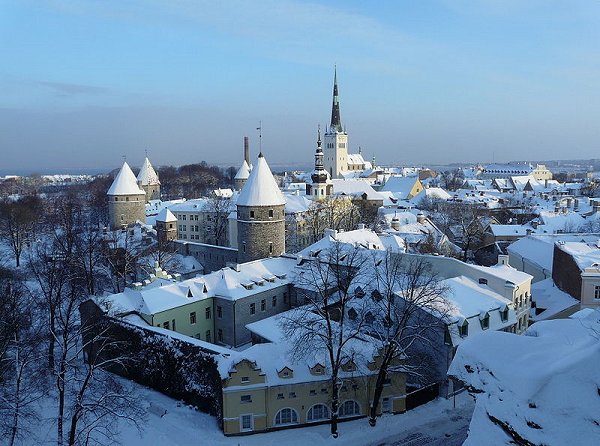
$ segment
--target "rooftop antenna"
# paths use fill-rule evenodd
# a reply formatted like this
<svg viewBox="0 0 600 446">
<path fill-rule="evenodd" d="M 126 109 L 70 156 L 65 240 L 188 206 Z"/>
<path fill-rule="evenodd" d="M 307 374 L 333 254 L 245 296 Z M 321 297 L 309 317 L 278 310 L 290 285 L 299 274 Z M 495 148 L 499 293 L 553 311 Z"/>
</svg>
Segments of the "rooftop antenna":
<svg viewBox="0 0 600 446">
<path fill-rule="evenodd" d="M 262 121 L 259 121 L 259 126 L 256 130 L 260 131 L 259 132 L 259 153 L 263 154 L 262 153 Z"/>
</svg>

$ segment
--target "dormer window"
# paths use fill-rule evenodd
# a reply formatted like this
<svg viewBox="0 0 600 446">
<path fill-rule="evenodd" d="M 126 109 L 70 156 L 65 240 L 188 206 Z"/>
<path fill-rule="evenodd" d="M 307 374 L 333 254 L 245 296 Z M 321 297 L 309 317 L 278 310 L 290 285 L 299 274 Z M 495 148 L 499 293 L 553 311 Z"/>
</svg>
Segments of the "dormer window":
<svg viewBox="0 0 600 446">
<path fill-rule="evenodd" d="M 465 319 L 461 326 L 460 324 L 459 327 L 459 334 L 461 337 L 465 337 L 468 336 L 468 321 Z"/>
<path fill-rule="evenodd" d="M 356 287 L 354 291 L 356 297 L 361 298 L 365 296 L 365 294 L 364 290 L 360 287 Z"/>
<path fill-rule="evenodd" d="M 500 312 L 501 316 L 501 320 L 504 322 L 506 322 L 508 319 L 509 311 L 508 307 L 506 307 Z"/>
<path fill-rule="evenodd" d="M 371 296 L 374 300 L 378 302 L 382 300 L 383 297 L 381 293 L 377 290 L 373 290 L 371 294 Z"/>
<path fill-rule="evenodd" d="M 488 280 L 484 278 L 479 278 L 479 284 L 483 284 L 487 285 L 488 284 Z"/>
<path fill-rule="evenodd" d="M 487 330 L 489 327 L 489 321 L 490 317 L 488 313 L 486 313 L 484 317 L 480 319 L 481 327 L 483 330 Z"/>
<path fill-rule="evenodd" d="M 358 315 L 358 313 L 354 308 L 350 308 L 348 311 L 348 316 L 350 319 L 351 320 L 356 320 Z"/>
</svg>

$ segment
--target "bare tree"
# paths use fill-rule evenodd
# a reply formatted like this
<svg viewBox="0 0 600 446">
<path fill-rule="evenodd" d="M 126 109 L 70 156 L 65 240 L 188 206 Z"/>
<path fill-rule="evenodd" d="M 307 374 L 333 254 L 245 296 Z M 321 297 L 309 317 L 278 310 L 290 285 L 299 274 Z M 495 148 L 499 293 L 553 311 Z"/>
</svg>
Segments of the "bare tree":
<svg viewBox="0 0 600 446">
<path fill-rule="evenodd" d="M 207 243 L 222 246 L 226 245 L 227 241 L 228 218 L 229 214 L 232 210 L 232 204 L 230 198 L 217 195 L 214 195 L 208 199 L 203 208 L 203 211 L 207 213 L 208 223 L 206 226 L 206 233 L 208 237 Z"/>
<path fill-rule="evenodd" d="M 27 294 L 20 281 L 10 274 L 0 271 L 0 433 L 7 441 L 10 446 L 32 431 L 26 427 L 31 425 L 38 415 L 33 404 L 44 395 L 41 377 L 44 371 L 39 367 L 40 353 L 39 349 L 40 341 L 39 332 L 33 323 L 34 319 L 35 306 Z"/>
<path fill-rule="evenodd" d="M 360 221 L 360 212 L 358 208 L 349 197 L 343 196 L 336 197 L 330 196 L 323 200 L 313 202 L 304 217 L 308 231 L 312 240 L 318 240 L 322 238 L 326 228 L 346 231 L 354 229 Z"/>
<path fill-rule="evenodd" d="M 449 310 L 449 306 L 445 298 L 449 290 L 433 272 L 430 264 L 421 258 L 409 259 L 390 252 L 381 253 L 373 253 L 374 264 L 367 268 L 370 272 L 368 281 L 371 291 L 368 306 L 372 316 L 363 327 L 372 338 L 377 340 L 380 358 L 373 398 L 370 406 L 369 423 L 375 427 L 380 400 L 388 373 L 401 370 L 410 376 L 427 381 L 427 372 L 434 367 L 427 360 L 428 356 L 413 354 L 419 350 L 434 350 L 433 336 L 438 333 Z"/>
<path fill-rule="evenodd" d="M 0 202 L 0 237 L 8 243 L 14 255 L 17 269 L 20 265 L 20 261 L 21 255 L 26 244 L 32 239 L 35 229 L 36 224 L 39 220 L 42 207 L 38 197 L 32 195 L 20 199 L 16 201 L 4 201 Z"/>
<path fill-rule="evenodd" d="M 469 257 L 469 253 L 473 250 L 480 247 L 484 234 L 479 220 L 483 214 L 483 210 L 481 206 L 474 204 L 456 203 L 439 204 L 438 211 L 434 216 L 435 222 L 442 226 L 448 234 L 462 249 L 462 260 L 467 261 Z"/>
<path fill-rule="evenodd" d="M 135 232 L 135 228 L 127 228 L 127 229 L 115 231 L 109 234 L 102 244 L 102 269 L 111 284 L 113 292 L 118 293 L 123 291 L 127 284 L 136 280 L 138 272 L 139 260 L 143 252 L 143 248 L 140 240 L 136 239 Z"/>
<path fill-rule="evenodd" d="M 319 258 L 307 262 L 295 282 L 306 304 L 288 313 L 282 320 L 282 328 L 291 341 L 293 355 L 299 358 L 313 355 L 317 352 L 323 353 L 328 359 L 328 368 L 331 391 L 331 413 L 330 417 L 331 433 L 334 438 L 338 438 L 339 394 L 341 386 L 340 373 L 344 364 L 355 359 L 358 352 L 353 349 L 353 341 L 359 340 L 362 330 L 362 325 L 347 318 L 347 310 L 356 296 L 350 290 L 351 284 L 358 280 L 361 268 L 366 259 L 361 250 L 346 244 L 334 243 L 330 249 Z"/>
</svg>

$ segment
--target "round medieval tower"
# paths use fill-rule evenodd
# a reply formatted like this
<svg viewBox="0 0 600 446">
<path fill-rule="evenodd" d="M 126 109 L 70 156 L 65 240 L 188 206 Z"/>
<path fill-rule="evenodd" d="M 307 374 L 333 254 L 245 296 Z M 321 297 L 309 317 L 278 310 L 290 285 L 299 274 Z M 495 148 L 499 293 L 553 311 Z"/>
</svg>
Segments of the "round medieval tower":
<svg viewBox="0 0 600 446">
<path fill-rule="evenodd" d="M 247 181 L 242 190 L 237 201 L 238 258 L 239 263 L 280 255 L 285 251 L 285 199 L 279 188 L 263 155 L 260 153 Z"/>
<path fill-rule="evenodd" d="M 146 214 L 145 213 L 146 193 L 137 184 L 136 178 L 128 164 L 124 162 L 122 167 L 116 176 L 112 184 L 107 193 L 110 225 L 111 230 L 115 230 L 134 223 L 138 220 L 145 223 Z"/>
</svg>

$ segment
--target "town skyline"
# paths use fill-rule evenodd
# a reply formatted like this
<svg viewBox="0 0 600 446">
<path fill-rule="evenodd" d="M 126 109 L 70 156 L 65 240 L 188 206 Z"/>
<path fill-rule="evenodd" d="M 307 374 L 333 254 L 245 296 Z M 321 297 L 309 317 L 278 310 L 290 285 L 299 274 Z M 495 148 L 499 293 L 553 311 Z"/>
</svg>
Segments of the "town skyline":
<svg viewBox="0 0 600 446">
<path fill-rule="evenodd" d="M 0 71 L 0 84 L 6 93 L 0 103 L 0 147 L 4 170 L 22 169 L 26 165 L 34 170 L 89 169 L 105 170 L 118 167 L 123 155 L 137 165 L 146 151 L 156 165 L 179 165 L 197 162 L 237 165 L 242 157 L 242 136 L 250 136 L 253 158 L 259 153 L 257 126 L 262 123 L 264 153 L 274 166 L 291 162 L 311 165 L 317 126 L 329 124 L 334 65 L 338 68 L 342 122 L 348 130 L 350 150 L 385 164 L 437 164 L 534 159 L 595 158 L 598 137 L 599 95 L 594 83 L 600 68 L 592 55 L 598 52 L 597 4 L 586 2 L 501 2 L 483 0 L 472 2 L 385 2 L 373 9 L 356 2 L 301 3 L 292 1 L 218 5 L 185 1 L 173 5 L 160 2 L 130 2 L 116 10 L 111 5 L 64 1 L 5 3 L 1 24 L 0 54 L 6 63 Z"/>
</svg>

